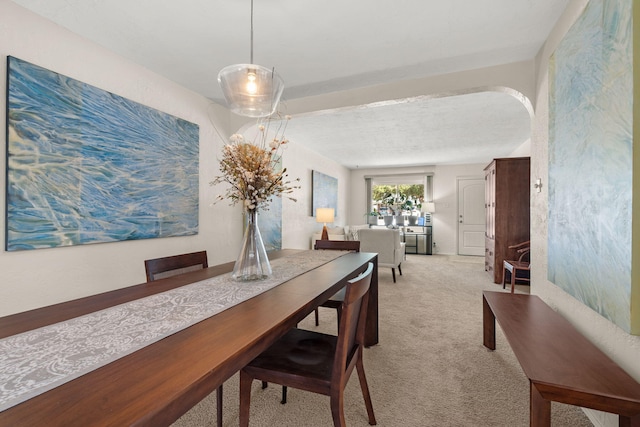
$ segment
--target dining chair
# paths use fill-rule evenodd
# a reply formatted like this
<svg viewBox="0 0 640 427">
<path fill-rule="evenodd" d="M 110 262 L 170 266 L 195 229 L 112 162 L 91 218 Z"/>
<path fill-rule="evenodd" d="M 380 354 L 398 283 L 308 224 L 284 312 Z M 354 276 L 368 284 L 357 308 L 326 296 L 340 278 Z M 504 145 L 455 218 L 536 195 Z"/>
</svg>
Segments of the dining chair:
<svg viewBox="0 0 640 427">
<path fill-rule="evenodd" d="M 509 249 L 516 249 L 516 253 L 519 255 L 517 260 L 503 260 L 503 289 L 505 289 L 508 271 L 510 275 L 511 293 L 514 293 L 516 280 L 518 280 L 530 283 L 530 264 L 529 260 L 530 246 L 530 241 L 526 241 L 515 245 L 508 246 Z"/>
<path fill-rule="evenodd" d="M 192 271 L 208 268 L 207 251 L 196 252 L 183 254 L 153 259 L 145 260 L 145 266 L 147 281 L 148 282 Z"/>
<path fill-rule="evenodd" d="M 180 274 L 198 270 L 208 268 L 207 251 L 196 252 L 145 260 L 145 267 L 147 282 L 151 282 Z M 222 409 L 223 387 L 221 384 L 216 390 L 217 418 L 217 426 L 222 427 Z"/>
<path fill-rule="evenodd" d="M 248 427 L 250 411 L 251 386 L 254 379 L 280 384 L 285 390 L 283 403 L 286 403 L 286 386 L 329 396 L 334 426 L 344 427 L 344 391 L 354 367 L 356 367 L 370 425 L 376 424 L 373 408 L 363 364 L 364 335 L 369 292 L 373 268 L 373 263 L 369 263 L 365 272 L 348 282 L 346 286 L 338 335 L 330 335 L 302 329 L 293 328 L 240 371 L 240 427 Z"/>
<path fill-rule="evenodd" d="M 325 240 L 316 240 L 314 247 L 317 250 L 342 250 L 347 251 L 360 252 L 360 241 L 347 241 Z M 326 301 L 320 305 L 323 307 L 333 308 L 337 310 L 338 322 L 339 323 L 342 302 L 344 298 L 344 289 L 342 289 Z M 314 311 L 315 317 L 315 325 L 319 327 L 319 310 L 317 307 Z"/>
</svg>

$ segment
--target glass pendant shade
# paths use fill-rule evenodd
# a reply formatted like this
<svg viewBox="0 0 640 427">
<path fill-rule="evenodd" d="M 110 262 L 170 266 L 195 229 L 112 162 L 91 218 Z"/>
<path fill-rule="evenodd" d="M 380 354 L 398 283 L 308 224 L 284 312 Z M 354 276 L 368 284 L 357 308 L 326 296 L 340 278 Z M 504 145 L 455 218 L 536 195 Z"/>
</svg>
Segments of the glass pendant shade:
<svg viewBox="0 0 640 427">
<path fill-rule="evenodd" d="M 269 116 L 275 112 L 284 88 L 284 83 L 281 77 L 274 71 L 255 64 L 235 64 L 223 68 L 218 75 L 218 80 L 229 107 L 235 114 L 256 118 Z"/>
</svg>

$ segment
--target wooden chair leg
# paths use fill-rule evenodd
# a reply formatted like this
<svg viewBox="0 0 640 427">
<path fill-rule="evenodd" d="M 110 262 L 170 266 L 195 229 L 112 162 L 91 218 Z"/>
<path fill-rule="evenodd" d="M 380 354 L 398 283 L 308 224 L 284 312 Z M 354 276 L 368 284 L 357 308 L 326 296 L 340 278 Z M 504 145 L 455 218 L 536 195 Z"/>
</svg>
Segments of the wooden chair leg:
<svg viewBox="0 0 640 427">
<path fill-rule="evenodd" d="M 330 397 L 332 416 L 333 417 L 334 427 L 346 427 L 346 423 L 344 415 L 344 409 L 343 398 L 344 392 L 342 389 L 337 396 L 332 394 Z"/>
<path fill-rule="evenodd" d="M 506 287 L 506 278 L 507 268 L 503 266 L 503 275 L 502 279 L 503 289 L 507 288 Z"/>
<path fill-rule="evenodd" d="M 395 270 L 395 268 L 392 268 L 392 274 L 393 282 L 396 283 Z"/>
<path fill-rule="evenodd" d="M 375 425 L 377 424 L 374 413 L 371 399 L 367 382 L 362 361 L 361 357 L 360 360 L 356 363 L 356 367 L 364 399 L 369 420 L 369 425 Z"/>
<path fill-rule="evenodd" d="M 317 307 L 315 310 L 315 325 L 318 326 L 319 326 L 319 311 Z"/>
<path fill-rule="evenodd" d="M 401 266 L 401 264 L 398 264 L 398 267 L 399 275 L 402 275 Z"/>
<path fill-rule="evenodd" d="M 517 270 L 515 266 L 514 266 L 511 272 L 511 292 L 513 295 L 515 287 L 515 282 Z"/>
<path fill-rule="evenodd" d="M 252 377 L 242 371 L 240 373 L 240 397 L 239 420 L 239 427 L 248 427 L 249 425 L 250 406 L 251 392 L 251 386 L 253 379 Z"/>
<path fill-rule="evenodd" d="M 264 381 L 262 381 L 262 389 L 266 389 L 268 386 L 268 382 Z"/>
<path fill-rule="evenodd" d="M 282 386 L 282 399 L 280 403 L 282 404 L 286 404 L 287 402 L 287 386 Z"/>
<path fill-rule="evenodd" d="M 216 399 L 217 421 L 217 427 L 222 427 L 223 423 L 223 418 L 222 414 L 223 408 L 223 386 L 221 385 L 217 388 L 216 395 Z"/>
</svg>

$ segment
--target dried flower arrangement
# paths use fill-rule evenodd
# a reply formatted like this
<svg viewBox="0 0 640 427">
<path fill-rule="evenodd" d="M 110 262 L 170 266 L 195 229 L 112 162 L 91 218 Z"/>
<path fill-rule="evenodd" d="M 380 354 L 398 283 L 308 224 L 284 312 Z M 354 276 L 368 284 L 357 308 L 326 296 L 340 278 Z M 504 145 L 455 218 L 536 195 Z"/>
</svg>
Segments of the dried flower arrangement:
<svg viewBox="0 0 640 427">
<path fill-rule="evenodd" d="M 284 120 L 279 116 L 272 116 L 258 124 L 258 134 L 254 140 L 250 141 L 240 134 L 233 134 L 230 138 L 230 143 L 224 146 L 220 166 L 221 175 L 215 177 L 209 184 L 214 186 L 225 182 L 229 184 L 224 195 L 217 195 L 217 202 L 226 199 L 231 201 L 230 205 L 243 203 L 243 209 L 249 212 L 261 210 L 268 210 L 268 206 L 274 196 L 279 197 L 290 194 L 301 186 L 295 184 L 299 179 L 289 180 L 286 168 L 280 169 L 280 162 L 283 150 L 289 142 L 284 136 L 287 122 L 291 117 L 285 115 Z M 277 119 L 279 123 L 274 136 L 270 137 L 270 128 Z M 285 196 L 291 200 L 296 201 L 292 196 Z"/>
</svg>

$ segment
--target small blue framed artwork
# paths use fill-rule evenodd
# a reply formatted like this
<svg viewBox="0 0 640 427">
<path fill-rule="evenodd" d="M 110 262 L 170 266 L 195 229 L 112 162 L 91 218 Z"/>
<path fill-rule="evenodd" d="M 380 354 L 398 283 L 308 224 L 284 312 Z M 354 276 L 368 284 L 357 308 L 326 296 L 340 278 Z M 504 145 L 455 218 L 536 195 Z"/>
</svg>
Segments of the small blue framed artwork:
<svg viewBox="0 0 640 427">
<path fill-rule="evenodd" d="M 312 172 L 312 211 L 311 216 L 315 216 L 316 208 L 333 208 L 337 216 L 338 209 L 338 181 L 337 179 L 314 170 Z"/>
<path fill-rule="evenodd" d="M 266 209 L 260 211 L 258 215 L 258 224 L 266 251 L 268 252 L 282 249 L 282 197 L 273 196 Z M 278 170 L 282 170 L 282 159 L 280 158 L 277 165 Z"/>
<path fill-rule="evenodd" d="M 11 251 L 163 237 L 192 235 L 198 233 L 199 193 L 199 129 L 197 125 L 14 57 L 8 57 L 7 130 L 6 250 Z"/>
</svg>

